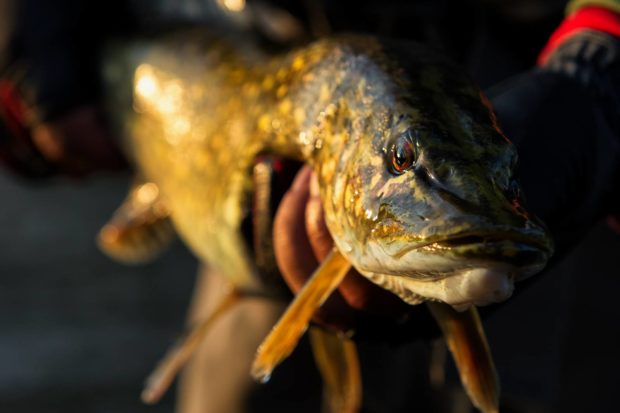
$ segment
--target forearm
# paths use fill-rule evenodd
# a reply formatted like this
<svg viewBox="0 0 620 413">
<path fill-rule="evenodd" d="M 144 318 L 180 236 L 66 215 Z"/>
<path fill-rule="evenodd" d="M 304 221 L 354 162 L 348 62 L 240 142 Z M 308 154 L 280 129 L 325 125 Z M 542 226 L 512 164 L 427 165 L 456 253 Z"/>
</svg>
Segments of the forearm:
<svg viewBox="0 0 620 413">
<path fill-rule="evenodd" d="M 520 158 L 520 177 L 530 209 L 547 223 L 556 241 L 556 258 L 561 256 L 572 246 L 581 239 L 594 223 L 618 208 L 619 203 L 617 190 L 620 186 L 620 140 L 611 128 L 597 101 L 578 83 L 564 75 L 536 69 L 503 84 L 489 93 L 504 132 L 518 147 Z"/>
</svg>

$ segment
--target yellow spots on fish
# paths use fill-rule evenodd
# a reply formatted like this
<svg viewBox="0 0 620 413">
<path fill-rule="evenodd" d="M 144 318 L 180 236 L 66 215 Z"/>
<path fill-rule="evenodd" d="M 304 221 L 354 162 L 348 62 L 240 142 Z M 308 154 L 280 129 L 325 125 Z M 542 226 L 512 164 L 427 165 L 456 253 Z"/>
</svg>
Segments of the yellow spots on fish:
<svg viewBox="0 0 620 413">
<path fill-rule="evenodd" d="M 183 87 L 173 80 L 166 79 L 163 73 L 157 71 L 149 65 L 143 64 L 137 68 L 135 75 L 134 86 L 134 94 L 136 105 L 136 109 L 142 112 L 155 112 L 158 114 L 172 114 L 175 110 L 182 97 L 183 91 Z"/>
<path fill-rule="evenodd" d="M 195 151 L 195 155 L 186 161 L 187 166 L 190 168 L 188 172 L 192 170 L 199 169 L 208 170 L 213 168 L 213 160 L 211 156 L 205 151 Z M 221 147 L 222 145 L 219 145 L 222 151 L 221 156 L 222 157 L 218 159 L 218 163 L 223 162 L 231 156 L 230 152 L 228 151 L 226 147 Z"/>
<path fill-rule="evenodd" d="M 323 103 L 327 102 L 330 98 L 331 96 L 331 92 L 328 84 L 322 84 L 320 88 L 319 95 L 319 100 L 322 104 Z"/>
<path fill-rule="evenodd" d="M 355 189 L 353 195 L 352 205 L 353 209 L 354 215 L 358 220 L 376 220 L 377 213 L 371 208 L 366 208 L 366 200 L 364 196 L 362 196 L 362 192 L 364 192 L 364 186 L 359 175 L 356 178 L 352 180 L 352 185 Z M 358 230 L 363 231 L 368 230 L 367 225 L 358 225 Z"/>
<path fill-rule="evenodd" d="M 172 115 L 179 111 L 179 106 L 182 100 L 183 89 L 181 85 L 174 81 L 172 81 L 165 85 L 162 95 L 158 99 L 153 101 L 155 108 L 160 114 L 165 115 Z"/>
<path fill-rule="evenodd" d="M 276 93 L 276 95 L 278 98 L 282 98 L 287 92 L 288 91 L 288 87 L 286 84 L 282 84 L 277 88 Z"/>
<path fill-rule="evenodd" d="M 282 66 L 276 73 L 276 79 L 280 82 L 284 82 L 286 79 L 289 73 L 287 69 L 283 67 Z"/>
<path fill-rule="evenodd" d="M 245 79 L 246 75 L 244 71 L 240 69 L 233 69 L 228 73 L 231 83 L 239 83 Z"/>
<path fill-rule="evenodd" d="M 330 142 L 338 142 L 346 146 L 349 140 L 349 135 L 346 133 L 333 133 L 330 138 Z M 349 152 L 345 153 L 343 153 L 343 156 L 350 156 Z"/>
<path fill-rule="evenodd" d="M 323 147 L 324 141 L 324 139 L 320 138 L 315 139 L 314 142 L 314 148 L 315 150 L 319 150 Z"/>
<path fill-rule="evenodd" d="M 312 134 L 304 131 L 303 131 L 299 133 L 298 139 L 303 148 L 309 146 L 312 141 Z"/>
<path fill-rule="evenodd" d="M 208 143 L 210 143 L 209 149 L 214 151 L 218 151 L 218 164 L 226 165 L 222 159 L 224 159 L 229 153 L 234 152 L 231 146 L 231 136 L 227 133 L 217 132 L 212 136 L 212 140 Z M 208 155 L 207 151 L 199 151 Z M 226 154 L 220 154 L 219 151 L 226 152 Z M 208 168 L 212 169 L 215 167 L 212 165 Z"/>
<path fill-rule="evenodd" d="M 298 71 L 302 69 L 304 66 L 305 62 L 303 57 L 301 56 L 296 56 L 293 61 L 291 66 L 294 71 Z"/>
<path fill-rule="evenodd" d="M 271 126 L 271 117 L 267 114 L 262 114 L 258 120 L 258 127 L 261 131 L 265 132 L 269 130 Z"/>
<path fill-rule="evenodd" d="M 269 75 L 268 75 L 264 77 L 261 87 L 262 85 L 263 90 L 267 91 L 272 89 L 275 83 L 275 81 L 273 77 Z"/>
<path fill-rule="evenodd" d="M 194 85 L 190 85 L 186 88 L 187 92 L 186 91 L 188 99 L 192 99 L 198 101 L 204 98 L 204 97 L 206 93 L 206 88 L 201 85 L 197 84 L 192 84 Z"/>
<path fill-rule="evenodd" d="M 334 172 L 335 174 L 337 164 L 336 159 L 332 158 L 326 158 L 321 160 L 322 163 L 320 171 L 320 176 L 323 182 L 337 183 L 333 181 Z M 321 187 L 325 187 L 325 185 L 321 185 Z"/>
<path fill-rule="evenodd" d="M 360 185 L 359 179 L 349 177 L 345 185 L 343 204 L 348 211 L 352 212 L 352 214 L 346 214 L 352 228 L 357 226 L 355 221 L 364 217 L 364 212 L 363 203 L 359 189 Z"/>
<path fill-rule="evenodd" d="M 285 115 L 290 113 L 292 109 L 292 105 L 291 100 L 287 98 L 287 99 L 282 100 L 278 105 L 278 109 L 281 114 Z"/>
<path fill-rule="evenodd" d="M 134 91 L 135 107 L 137 111 L 147 114 L 159 119 L 161 129 L 164 133 L 164 137 L 168 144 L 177 145 L 191 130 L 191 121 L 187 114 L 188 110 L 185 103 L 189 100 L 189 96 L 202 96 L 204 91 L 199 88 L 189 87 L 176 77 L 148 64 L 141 64 L 134 73 Z"/>
<path fill-rule="evenodd" d="M 325 108 L 324 115 L 325 117 L 330 118 L 334 116 L 336 114 L 337 108 L 335 104 L 331 103 Z"/>
<path fill-rule="evenodd" d="M 364 94 L 367 84 L 367 82 L 365 78 L 363 78 L 359 81 L 358 86 L 358 91 Z"/>
<path fill-rule="evenodd" d="M 305 111 L 302 107 L 299 107 L 295 108 L 293 113 L 294 119 L 298 126 L 300 126 L 305 121 L 306 115 Z"/>
<path fill-rule="evenodd" d="M 399 239 L 403 229 L 399 223 L 395 221 L 391 220 L 386 220 L 388 221 L 379 222 L 373 227 L 372 232 L 373 236 L 377 238 L 390 237 L 395 241 Z"/>
<path fill-rule="evenodd" d="M 354 188 L 350 179 L 347 179 L 344 186 L 344 200 L 345 204 L 351 205 L 355 202 L 356 192 Z"/>
<path fill-rule="evenodd" d="M 238 145 L 244 146 L 248 140 L 248 133 L 247 126 L 244 120 L 238 117 L 231 117 L 226 123 L 226 128 L 222 135 L 226 135 L 226 140 L 231 148 Z"/>
<path fill-rule="evenodd" d="M 334 202 L 336 202 L 342 204 L 342 200 L 343 200 L 345 195 L 344 193 L 346 180 L 344 179 L 336 179 L 333 186 L 333 196 Z"/>
<path fill-rule="evenodd" d="M 157 78 L 154 73 L 155 69 L 151 66 L 147 64 L 141 64 L 136 70 L 134 84 L 134 92 L 137 97 L 148 101 L 159 94 L 159 83 Z"/>
<path fill-rule="evenodd" d="M 382 175 L 378 174 L 376 174 L 372 176 L 370 183 L 370 185 L 369 185 L 371 190 L 375 188 L 379 183 L 382 179 Z"/>
<path fill-rule="evenodd" d="M 369 156 L 367 160 L 369 164 L 369 165 L 377 167 L 383 165 L 385 161 L 384 160 L 383 156 Z"/>
<path fill-rule="evenodd" d="M 166 134 L 166 138 L 170 144 L 174 144 L 178 143 L 182 137 L 189 133 L 191 129 L 191 124 L 189 120 L 184 116 L 175 116 L 167 121 L 164 126 Z"/>
<path fill-rule="evenodd" d="M 258 96 L 260 91 L 259 85 L 253 82 L 248 82 L 243 85 L 243 89 L 242 90 L 245 96 L 246 96 L 250 98 L 254 98 Z"/>
</svg>

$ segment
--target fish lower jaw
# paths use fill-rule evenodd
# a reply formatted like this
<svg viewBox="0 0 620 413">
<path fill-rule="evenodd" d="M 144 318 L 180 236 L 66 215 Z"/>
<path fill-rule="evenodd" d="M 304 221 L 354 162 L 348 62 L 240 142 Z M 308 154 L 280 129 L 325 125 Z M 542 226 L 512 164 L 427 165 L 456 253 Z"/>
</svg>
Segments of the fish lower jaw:
<svg viewBox="0 0 620 413">
<path fill-rule="evenodd" d="M 424 280 L 416 279 L 406 276 L 400 276 L 367 272 L 363 273 L 370 281 L 395 294 L 408 304 L 416 305 L 426 301 L 437 301 L 449 304 L 457 311 L 465 311 L 473 305 L 482 306 L 504 301 L 510 297 L 514 290 L 514 273 L 504 266 L 498 268 L 490 267 L 470 268 L 461 270 L 441 279 L 433 280 Z"/>
</svg>

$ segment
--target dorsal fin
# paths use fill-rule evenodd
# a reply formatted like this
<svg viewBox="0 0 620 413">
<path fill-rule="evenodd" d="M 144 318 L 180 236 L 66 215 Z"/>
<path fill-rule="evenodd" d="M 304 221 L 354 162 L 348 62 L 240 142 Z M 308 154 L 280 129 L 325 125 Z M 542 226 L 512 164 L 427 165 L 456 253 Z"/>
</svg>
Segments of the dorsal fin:
<svg viewBox="0 0 620 413">
<path fill-rule="evenodd" d="M 133 185 L 130 189 L 129 194 L 110 220 L 100 231 L 97 240 L 98 246 L 105 254 L 118 261 L 131 264 L 145 263 L 153 259 L 169 245 L 174 238 L 175 231 L 169 218 L 170 211 L 161 198 L 157 185 L 151 182 L 140 182 Z"/>
</svg>

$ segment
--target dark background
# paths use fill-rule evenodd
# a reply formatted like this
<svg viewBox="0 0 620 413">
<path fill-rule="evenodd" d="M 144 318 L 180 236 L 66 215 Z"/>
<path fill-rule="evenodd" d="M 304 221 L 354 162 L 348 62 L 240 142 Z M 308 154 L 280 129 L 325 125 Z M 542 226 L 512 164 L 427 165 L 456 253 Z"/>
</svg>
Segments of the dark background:
<svg viewBox="0 0 620 413">
<path fill-rule="evenodd" d="M 172 341 L 182 329 L 197 266 L 196 262 L 179 243 L 154 264 L 132 268 L 116 264 L 99 252 L 94 243 L 95 234 L 125 196 L 129 177 L 101 178 L 78 183 L 64 183 L 42 187 L 28 187 L 0 174 L 0 345 L 0 412 L 165 412 L 173 410 L 170 397 L 154 408 L 141 405 L 139 395 L 143 380 Z"/>
</svg>

